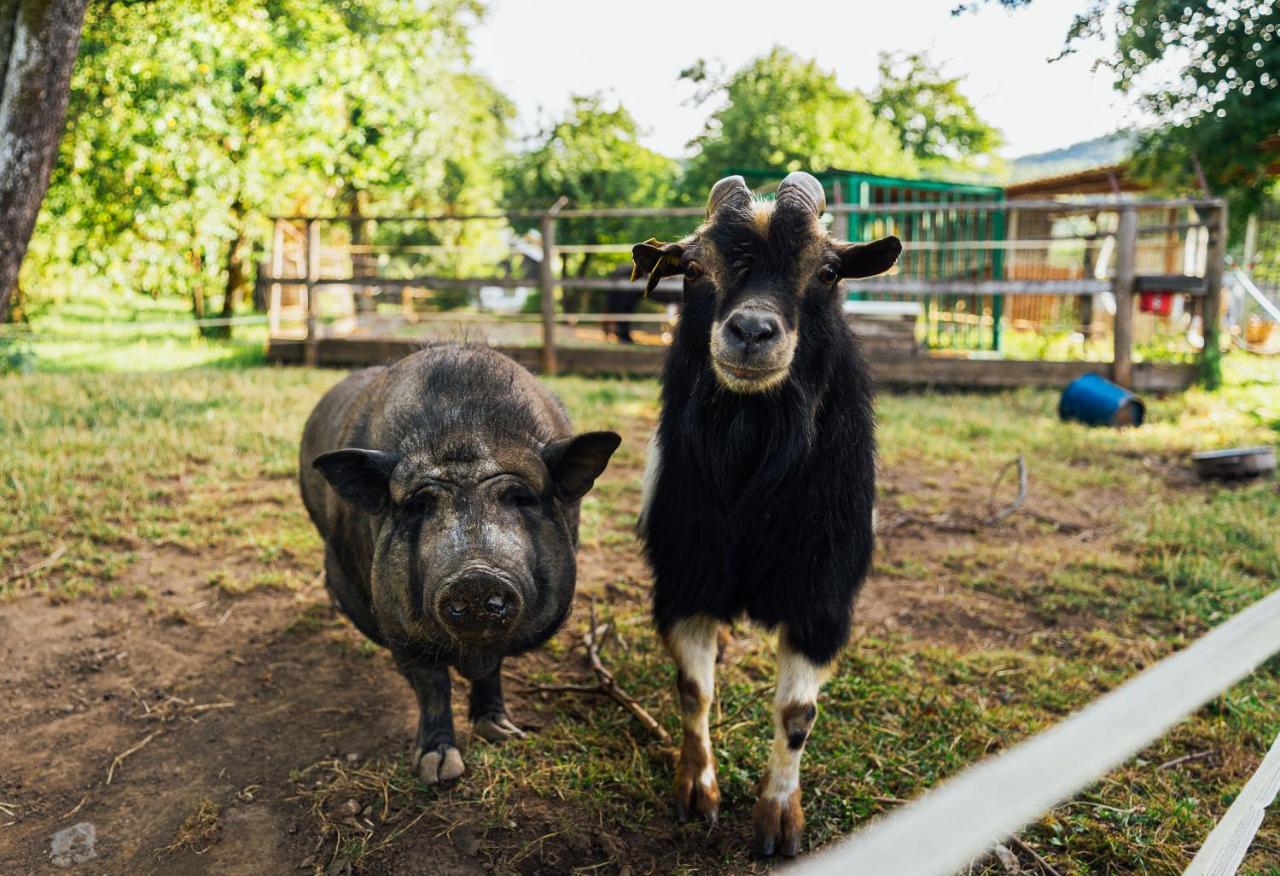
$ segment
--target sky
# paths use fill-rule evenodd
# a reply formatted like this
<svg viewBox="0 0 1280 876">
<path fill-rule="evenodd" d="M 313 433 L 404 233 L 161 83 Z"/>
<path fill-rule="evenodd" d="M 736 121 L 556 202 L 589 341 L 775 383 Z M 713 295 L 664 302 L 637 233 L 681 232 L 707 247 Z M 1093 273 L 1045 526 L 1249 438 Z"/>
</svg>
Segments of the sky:
<svg viewBox="0 0 1280 876">
<path fill-rule="evenodd" d="M 644 145 L 677 158 L 689 154 L 686 143 L 700 132 L 710 107 L 691 105 L 692 86 L 679 80 L 679 72 L 701 57 L 732 71 L 778 44 L 817 61 L 844 86 L 870 92 L 878 81 L 877 54 L 881 51 L 925 51 L 951 75 L 965 76 L 964 90 L 983 118 L 1004 132 L 1006 158 L 1049 150 L 1132 126 L 1143 120 L 1127 100 L 1113 90 L 1109 72 L 1091 68 L 1106 46 L 1095 41 L 1075 55 L 1055 62 L 1074 14 L 1084 6 L 1083 0 L 1040 0 L 1014 13 L 993 4 L 978 12 L 952 17 L 957 0 L 778 0 L 774 2 L 711 0 L 494 0 L 488 19 L 473 31 L 475 60 L 518 107 L 518 131 L 533 131 L 540 116 L 562 113 L 572 94 L 603 92 L 623 104 L 645 129 Z"/>
</svg>

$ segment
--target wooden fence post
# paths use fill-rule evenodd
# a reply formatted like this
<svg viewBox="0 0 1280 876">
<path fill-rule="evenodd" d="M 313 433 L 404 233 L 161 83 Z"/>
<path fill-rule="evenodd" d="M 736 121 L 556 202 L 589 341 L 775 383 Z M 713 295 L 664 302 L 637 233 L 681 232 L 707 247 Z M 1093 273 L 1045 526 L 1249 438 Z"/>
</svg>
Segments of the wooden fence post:
<svg viewBox="0 0 1280 876">
<path fill-rule="evenodd" d="M 539 268 L 543 341 L 541 360 L 541 369 L 544 375 L 553 376 L 557 373 L 557 365 L 555 339 L 556 326 L 555 285 L 554 260 L 556 256 L 555 236 L 556 222 L 555 216 L 568 202 L 567 197 L 561 196 L 540 219 L 542 258 Z"/>
<path fill-rule="evenodd" d="M 1204 342 L 1199 365 L 1199 375 L 1201 383 L 1212 389 L 1221 385 L 1221 353 L 1219 342 L 1223 282 L 1228 232 L 1226 203 L 1222 202 L 1213 209 L 1208 220 L 1209 237 L 1205 268 L 1205 292 L 1202 311 L 1203 334 Z"/>
<path fill-rule="evenodd" d="M 304 361 L 306 365 L 314 367 L 318 364 L 318 339 L 316 288 L 315 284 L 320 274 L 320 245 L 319 224 L 315 218 L 306 219 L 306 277 L 306 334 L 304 352 Z"/>
<path fill-rule="evenodd" d="M 1136 207 L 1130 203 L 1120 207 L 1119 222 L 1116 237 L 1116 269 L 1113 281 L 1113 291 L 1116 309 L 1114 324 L 1114 350 L 1112 372 L 1112 381 L 1125 388 L 1132 388 L 1133 320 L 1133 291 L 1135 283 L 1138 219 Z"/>
<path fill-rule="evenodd" d="M 270 266 L 271 277 L 275 280 L 270 286 L 268 309 L 269 317 L 269 337 L 276 337 L 280 332 L 283 291 L 279 278 L 283 277 L 284 257 L 284 222 L 277 217 L 273 223 L 273 233 Z"/>
</svg>

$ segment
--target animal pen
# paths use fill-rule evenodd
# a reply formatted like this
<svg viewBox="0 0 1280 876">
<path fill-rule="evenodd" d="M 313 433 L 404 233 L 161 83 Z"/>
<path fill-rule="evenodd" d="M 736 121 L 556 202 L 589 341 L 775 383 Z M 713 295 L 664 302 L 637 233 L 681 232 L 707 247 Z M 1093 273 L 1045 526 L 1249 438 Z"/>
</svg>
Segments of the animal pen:
<svg viewBox="0 0 1280 876">
<path fill-rule="evenodd" d="M 838 235 L 862 241 L 893 233 L 904 241 L 900 264 L 886 276 L 843 283 L 846 311 L 879 383 L 969 387 L 1060 386 L 1085 373 L 1101 373 L 1136 391 L 1177 391 L 1192 384 L 1213 345 L 1197 341 L 1217 337 L 1226 239 L 1226 206 L 1218 199 L 1087 198 L 1071 200 L 1013 200 L 992 191 L 944 191 L 913 182 L 851 177 L 832 184 L 827 218 Z M 269 302 L 270 360 L 326 366 L 351 366 L 393 361 L 429 341 L 456 340 L 490 344 L 540 373 L 657 375 L 679 314 L 681 280 L 669 277 L 645 300 L 628 275 L 631 244 L 648 238 L 679 239 L 703 218 L 702 208 L 564 209 L 559 203 L 542 212 L 404 216 L 295 216 L 275 218 L 274 246 L 259 276 L 260 295 Z"/>
</svg>

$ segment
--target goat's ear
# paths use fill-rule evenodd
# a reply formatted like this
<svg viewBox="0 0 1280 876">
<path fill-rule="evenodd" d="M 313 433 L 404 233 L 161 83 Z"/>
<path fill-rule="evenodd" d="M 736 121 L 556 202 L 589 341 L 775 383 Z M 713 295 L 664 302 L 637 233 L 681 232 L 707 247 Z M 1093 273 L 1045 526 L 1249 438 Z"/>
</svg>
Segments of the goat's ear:
<svg viewBox="0 0 1280 876">
<path fill-rule="evenodd" d="M 583 433 L 574 437 L 550 442 L 543 450 L 542 456 L 550 473 L 558 497 L 564 501 L 577 501 L 591 489 L 595 481 L 605 469 L 611 456 L 621 443 L 621 437 L 616 433 L 609 431 Z"/>
<path fill-rule="evenodd" d="M 312 464 L 324 477 L 341 498 L 356 507 L 371 514 L 375 514 L 384 510 L 390 498 L 389 481 L 399 459 L 398 455 L 379 451 L 348 448 L 322 454 L 314 459 Z"/>
<path fill-rule="evenodd" d="M 633 262 L 631 280 L 634 281 L 641 276 L 647 276 L 644 293 L 647 298 L 662 278 L 680 273 L 681 269 L 680 263 L 685 248 L 683 243 L 664 243 L 652 238 L 633 247 Z"/>
<path fill-rule="evenodd" d="M 899 239 L 893 236 L 888 236 L 872 242 L 859 244 L 852 243 L 840 244 L 838 248 L 840 260 L 840 278 L 864 278 L 881 274 L 889 270 L 896 262 L 902 250 L 902 245 Z"/>
</svg>

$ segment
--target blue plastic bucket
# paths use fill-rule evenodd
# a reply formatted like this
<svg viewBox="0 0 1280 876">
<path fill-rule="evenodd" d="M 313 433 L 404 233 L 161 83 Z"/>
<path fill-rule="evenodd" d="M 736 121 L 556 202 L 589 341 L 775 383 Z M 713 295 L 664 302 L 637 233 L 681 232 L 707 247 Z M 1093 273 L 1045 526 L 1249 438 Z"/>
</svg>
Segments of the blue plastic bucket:
<svg viewBox="0 0 1280 876">
<path fill-rule="evenodd" d="M 1145 414 L 1145 406 L 1139 398 L 1127 390 L 1096 374 L 1089 374 L 1076 379 L 1063 390 L 1059 405 L 1059 415 L 1064 420 L 1077 421 L 1093 426 L 1142 426 Z"/>
</svg>

